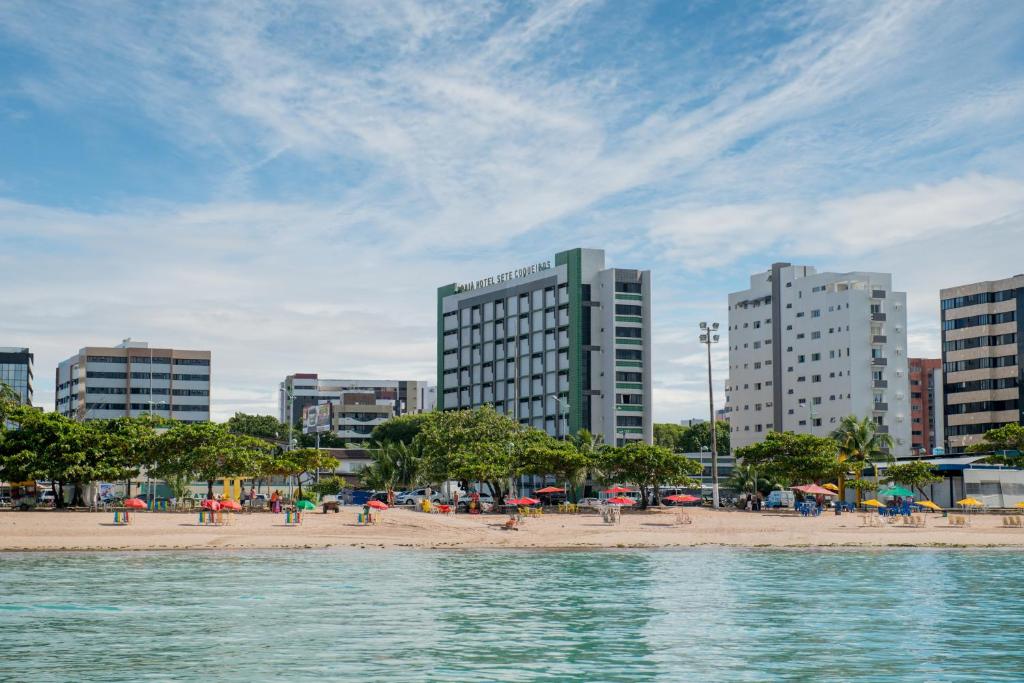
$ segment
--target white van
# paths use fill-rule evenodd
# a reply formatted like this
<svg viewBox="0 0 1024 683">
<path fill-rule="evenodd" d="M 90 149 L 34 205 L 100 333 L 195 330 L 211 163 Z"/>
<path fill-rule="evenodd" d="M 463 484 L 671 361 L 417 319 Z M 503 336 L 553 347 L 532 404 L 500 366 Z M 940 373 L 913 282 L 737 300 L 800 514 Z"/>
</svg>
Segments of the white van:
<svg viewBox="0 0 1024 683">
<path fill-rule="evenodd" d="M 773 509 L 786 508 L 791 509 L 795 508 L 795 494 L 791 491 L 784 491 L 776 490 L 770 492 L 764 503 L 764 508 L 769 509 Z"/>
</svg>

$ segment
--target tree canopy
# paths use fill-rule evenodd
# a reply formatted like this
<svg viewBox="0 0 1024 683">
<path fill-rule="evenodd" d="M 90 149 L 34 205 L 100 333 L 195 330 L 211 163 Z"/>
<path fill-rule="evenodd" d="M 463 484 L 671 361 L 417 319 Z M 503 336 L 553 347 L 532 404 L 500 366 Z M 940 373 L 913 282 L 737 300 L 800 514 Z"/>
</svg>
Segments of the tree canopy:
<svg viewBox="0 0 1024 683">
<path fill-rule="evenodd" d="M 941 483 L 942 477 L 934 474 L 934 464 L 922 461 L 911 461 L 890 465 L 886 471 L 886 477 L 889 481 L 905 485 L 917 490 L 924 496 L 924 487 L 934 483 Z"/>
<path fill-rule="evenodd" d="M 603 474 L 610 482 L 614 481 L 632 484 L 640 488 L 641 498 L 641 507 L 646 507 L 651 493 L 657 498 L 660 485 L 682 485 L 693 486 L 699 483 L 693 477 L 700 474 L 703 469 L 699 461 L 688 458 L 665 447 L 652 445 L 641 442 L 632 442 L 624 446 L 607 448 L 602 451 L 599 457 Z"/>
<path fill-rule="evenodd" d="M 688 453 L 700 452 L 702 448 L 710 452 L 711 446 L 710 430 L 707 421 L 686 427 L 672 423 L 657 423 L 653 425 L 655 445 L 665 447 L 677 452 Z M 730 443 L 730 431 L 728 422 L 718 420 L 715 425 L 718 451 L 721 456 L 731 452 Z"/>
<path fill-rule="evenodd" d="M 796 434 L 792 432 L 774 432 L 768 432 L 763 441 L 737 450 L 736 457 L 741 460 L 742 464 L 754 466 L 766 476 L 786 486 L 790 485 L 826 481 L 836 476 L 839 471 L 838 448 L 835 440 L 827 437 L 819 437 L 809 434 Z"/>
<path fill-rule="evenodd" d="M 994 453 L 986 460 L 991 463 L 1018 466 L 1024 461 L 1024 426 L 1014 423 L 1010 423 L 987 431 L 982 440 L 968 447 L 968 451 L 974 453 Z"/>
</svg>

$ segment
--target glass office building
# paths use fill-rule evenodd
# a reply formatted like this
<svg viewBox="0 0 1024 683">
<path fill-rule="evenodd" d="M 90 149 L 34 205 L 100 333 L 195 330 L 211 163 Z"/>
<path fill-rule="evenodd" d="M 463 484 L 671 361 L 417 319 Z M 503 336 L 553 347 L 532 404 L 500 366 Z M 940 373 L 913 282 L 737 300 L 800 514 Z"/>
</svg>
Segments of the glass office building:
<svg viewBox="0 0 1024 683">
<path fill-rule="evenodd" d="M 28 348 L 16 347 L 0 347 L 0 381 L 6 384 L 19 394 L 22 404 L 32 405 L 33 391 L 33 368 L 34 356 Z"/>
</svg>

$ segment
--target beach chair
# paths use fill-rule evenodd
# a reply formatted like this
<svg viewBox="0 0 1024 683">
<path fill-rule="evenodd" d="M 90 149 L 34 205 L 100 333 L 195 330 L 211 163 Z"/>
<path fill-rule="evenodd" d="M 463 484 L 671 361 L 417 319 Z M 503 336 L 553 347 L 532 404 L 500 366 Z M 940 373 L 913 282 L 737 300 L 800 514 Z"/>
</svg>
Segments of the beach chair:
<svg viewBox="0 0 1024 683">
<path fill-rule="evenodd" d="M 677 525 L 685 525 L 692 524 L 692 520 L 688 514 L 680 509 L 676 510 L 675 519 Z"/>
</svg>

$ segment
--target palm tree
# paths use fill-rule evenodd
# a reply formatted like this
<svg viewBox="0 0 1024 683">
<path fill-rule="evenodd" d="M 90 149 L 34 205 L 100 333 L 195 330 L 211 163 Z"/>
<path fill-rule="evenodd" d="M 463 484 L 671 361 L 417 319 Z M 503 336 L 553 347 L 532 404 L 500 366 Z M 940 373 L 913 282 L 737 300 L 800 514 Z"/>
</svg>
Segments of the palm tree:
<svg viewBox="0 0 1024 683">
<path fill-rule="evenodd" d="M 399 486 L 411 486 L 416 483 L 419 468 L 420 450 L 418 446 L 397 442 L 385 442 L 370 450 L 371 464 L 362 470 L 361 477 L 364 484 L 372 488 L 386 490 L 390 506 L 394 504 L 395 489 Z"/>
<path fill-rule="evenodd" d="M 838 485 L 841 497 L 846 488 L 844 478 L 852 465 L 857 482 L 856 489 L 856 504 L 860 504 L 862 496 L 862 488 L 861 481 L 864 467 L 870 462 L 874 471 L 877 487 L 878 479 L 878 471 L 875 463 L 878 459 L 893 460 L 891 452 L 894 442 L 889 434 L 880 432 L 876 423 L 869 417 L 859 419 L 852 414 L 843 418 L 839 426 L 832 434 L 839 447 L 839 462 L 846 465 L 841 467 Z"/>
<path fill-rule="evenodd" d="M 766 476 L 759 474 L 756 467 L 752 465 L 736 464 L 729 477 L 725 482 L 727 487 L 742 493 L 761 493 L 771 490 L 776 484 Z"/>
<path fill-rule="evenodd" d="M 594 479 L 604 479 L 597 470 L 598 466 L 598 455 L 604 446 L 601 435 L 595 435 L 584 428 L 567 437 L 567 441 L 572 444 L 583 461 L 590 463 L 590 467 L 581 467 L 571 472 L 566 472 L 567 484 L 572 490 L 572 497 L 574 501 L 578 498 L 578 487 L 583 484 L 588 476 Z"/>
</svg>

